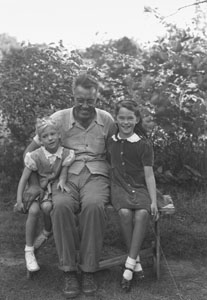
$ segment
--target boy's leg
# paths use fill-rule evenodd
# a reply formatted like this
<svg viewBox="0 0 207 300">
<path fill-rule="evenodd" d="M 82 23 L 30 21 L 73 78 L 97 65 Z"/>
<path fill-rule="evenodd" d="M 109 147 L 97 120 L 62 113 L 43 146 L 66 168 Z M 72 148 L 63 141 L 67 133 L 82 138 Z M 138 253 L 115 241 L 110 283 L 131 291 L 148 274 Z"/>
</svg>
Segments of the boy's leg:
<svg viewBox="0 0 207 300">
<path fill-rule="evenodd" d="M 44 229 L 46 232 L 50 233 L 52 229 L 52 223 L 50 214 L 52 210 L 52 209 L 53 208 L 52 201 L 46 201 L 41 204 L 41 208 L 43 212 Z"/>
<path fill-rule="evenodd" d="M 37 271 L 40 269 L 35 257 L 34 252 L 34 245 L 33 247 L 36 230 L 36 227 L 38 219 L 39 211 L 40 211 L 39 204 L 37 201 L 34 201 L 31 205 L 29 209 L 28 216 L 26 223 L 26 237 L 25 256 L 26 264 L 28 271 L 32 272 Z"/>
<path fill-rule="evenodd" d="M 51 201 L 48 200 L 41 203 L 41 209 L 43 213 L 43 219 L 44 227 L 42 231 L 37 237 L 35 240 L 34 245 L 35 250 L 39 249 L 48 239 L 52 234 L 52 223 L 50 214 L 53 206 Z"/>
<path fill-rule="evenodd" d="M 40 210 L 39 203 L 36 201 L 34 201 L 31 205 L 28 212 L 28 217 L 26 223 L 26 245 L 31 247 L 31 246 L 33 247 L 36 231 L 37 221 L 38 221 L 38 217 Z"/>
</svg>

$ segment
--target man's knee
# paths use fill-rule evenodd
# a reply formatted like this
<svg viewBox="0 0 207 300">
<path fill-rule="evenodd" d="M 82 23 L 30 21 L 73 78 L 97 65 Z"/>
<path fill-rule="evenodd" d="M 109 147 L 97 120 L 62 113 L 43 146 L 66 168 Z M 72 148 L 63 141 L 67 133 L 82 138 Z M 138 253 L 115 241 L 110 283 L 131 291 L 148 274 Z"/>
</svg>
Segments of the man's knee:
<svg viewBox="0 0 207 300">
<path fill-rule="evenodd" d="M 70 197 L 70 195 L 66 193 L 61 193 L 63 194 L 55 195 L 53 198 L 53 208 L 51 213 L 54 214 L 58 215 L 61 214 L 75 213 L 77 210 L 78 212 L 78 202 L 73 199 L 73 197 Z"/>
<path fill-rule="evenodd" d="M 85 196 L 81 203 L 81 210 L 83 211 L 85 210 L 93 212 L 94 211 L 103 211 L 104 209 L 104 203 L 105 203 L 104 199 L 102 199 L 96 196 L 95 197 L 90 196 L 90 197 Z"/>
</svg>

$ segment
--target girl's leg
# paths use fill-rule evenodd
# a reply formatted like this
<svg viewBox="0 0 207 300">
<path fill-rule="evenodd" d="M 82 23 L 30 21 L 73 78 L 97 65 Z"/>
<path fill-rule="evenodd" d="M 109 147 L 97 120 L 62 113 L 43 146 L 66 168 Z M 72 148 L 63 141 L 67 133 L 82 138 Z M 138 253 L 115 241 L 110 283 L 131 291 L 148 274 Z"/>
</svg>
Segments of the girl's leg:
<svg viewBox="0 0 207 300">
<path fill-rule="evenodd" d="M 129 251 L 129 255 L 127 258 L 125 265 L 125 271 L 124 271 L 122 280 L 121 285 L 124 290 L 128 292 L 130 289 L 131 285 L 131 281 L 133 277 L 133 273 L 136 268 L 138 267 L 136 263 L 137 256 L 138 256 L 140 251 L 143 240 L 145 236 L 146 229 L 148 224 L 149 215 L 147 211 L 145 210 L 136 210 L 134 214 L 134 219 L 132 225 L 133 228 L 132 233 L 128 238 L 128 244 L 130 242 Z M 126 215 L 130 216 L 130 213 Z M 130 236 L 131 240 L 129 240 Z M 127 232 L 124 233 L 127 234 Z M 141 271 L 140 269 L 139 272 Z"/>
<path fill-rule="evenodd" d="M 134 220 L 134 227 L 132 237 L 131 244 L 129 252 L 129 256 L 134 259 L 138 258 L 137 257 L 137 255 L 139 255 L 143 240 L 145 236 L 146 230 L 148 226 L 149 216 L 149 212 L 148 214 L 147 210 L 141 209 L 143 210 L 139 210 L 135 211 Z"/>
<path fill-rule="evenodd" d="M 148 228 L 149 217 L 149 213 L 145 210 L 137 210 L 136 212 L 135 210 L 134 223 L 134 229 L 133 233 L 131 246 L 129 255 L 133 255 L 129 257 L 137 258 L 136 259 L 136 264 L 134 270 L 135 274 L 137 274 L 138 275 L 140 279 L 145 277 L 144 276 L 144 275 L 140 261 L 140 251 L 146 232 L 147 226 Z"/>
<path fill-rule="evenodd" d="M 121 209 L 120 208 L 119 213 L 121 226 L 122 232 L 125 242 L 127 249 L 128 253 L 130 250 L 132 237 L 133 229 L 133 219 L 134 213 L 133 211 L 129 209 L 123 209 L 125 208 Z"/>
<path fill-rule="evenodd" d="M 121 227 L 123 235 L 128 252 L 130 251 L 132 238 L 133 232 L 133 223 L 134 213 L 132 210 L 128 209 L 120 209 L 119 212 Z M 133 271 L 135 267 L 137 261 L 129 256 L 128 256 L 126 261 L 125 263 L 125 267 L 121 283 L 121 288 L 127 292 L 130 290 L 132 277 L 133 277 Z"/>
</svg>

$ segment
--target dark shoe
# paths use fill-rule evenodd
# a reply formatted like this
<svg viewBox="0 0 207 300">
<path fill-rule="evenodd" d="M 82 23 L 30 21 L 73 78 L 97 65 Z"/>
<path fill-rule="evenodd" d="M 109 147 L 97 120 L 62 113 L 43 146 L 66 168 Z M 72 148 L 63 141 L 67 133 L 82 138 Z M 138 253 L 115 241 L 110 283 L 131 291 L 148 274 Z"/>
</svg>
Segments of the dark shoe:
<svg viewBox="0 0 207 300">
<path fill-rule="evenodd" d="M 67 299 L 76 297 L 77 296 L 80 294 L 80 286 L 78 281 L 77 274 L 76 272 L 65 272 L 64 277 L 64 284 L 63 291 L 64 295 Z"/>
<path fill-rule="evenodd" d="M 135 278 L 135 280 L 143 280 L 144 278 L 144 272 L 142 271 L 138 271 L 140 272 L 134 272 L 134 274 L 133 278 Z"/>
<path fill-rule="evenodd" d="M 94 273 L 83 273 L 82 276 L 82 290 L 84 294 L 88 296 L 89 295 L 94 295 L 97 290 L 97 287 L 94 276 Z"/>
<path fill-rule="evenodd" d="M 131 288 L 132 280 L 128 280 L 123 277 L 122 276 L 121 286 L 122 290 L 126 291 L 124 292 L 129 292 Z"/>
</svg>

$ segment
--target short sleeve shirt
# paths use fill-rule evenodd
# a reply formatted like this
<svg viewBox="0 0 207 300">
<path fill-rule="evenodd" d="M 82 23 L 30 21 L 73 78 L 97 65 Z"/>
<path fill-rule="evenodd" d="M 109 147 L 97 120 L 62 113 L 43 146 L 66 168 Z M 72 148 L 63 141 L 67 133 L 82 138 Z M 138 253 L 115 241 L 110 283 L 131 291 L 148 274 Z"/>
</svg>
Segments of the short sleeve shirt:
<svg viewBox="0 0 207 300">
<path fill-rule="evenodd" d="M 44 147 L 41 147 L 31 152 L 26 154 L 24 161 L 25 162 L 25 166 L 33 171 L 37 171 L 38 175 L 39 175 L 40 185 L 41 187 L 45 187 L 45 182 L 47 183 L 48 182 L 48 178 L 52 178 L 54 179 L 58 178 L 59 175 L 61 171 L 62 166 L 66 166 L 69 165 L 71 160 L 74 155 L 73 151 L 62 147 L 60 147 L 54 156 L 55 159 L 52 162 L 49 156 L 49 152 L 46 151 Z"/>
<path fill-rule="evenodd" d="M 138 135 L 134 134 L 130 138 L 126 139 L 121 139 L 117 136 L 113 135 L 109 142 L 108 150 L 110 155 L 111 164 L 112 168 L 117 168 L 119 172 L 125 179 L 130 185 L 143 184 L 145 185 L 144 166 L 153 166 L 154 160 L 153 148 L 151 142 L 146 139 L 138 137 Z"/>
<path fill-rule="evenodd" d="M 115 126 L 114 121 L 111 115 L 107 112 L 103 110 L 96 108 L 96 115 L 94 119 L 87 129 L 83 127 L 74 119 L 73 113 L 73 107 L 68 109 L 62 110 L 55 113 L 52 116 L 60 126 L 61 133 L 62 145 L 67 148 L 73 149 L 75 152 L 75 161 L 69 169 L 69 172 L 78 175 L 85 166 L 87 167 L 92 174 L 100 174 L 108 177 L 108 172 L 109 168 L 106 159 L 106 145 L 108 138 L 112 136 L 115 131 Z M 37 136 L 34 139 L 36 143 L 39 143 Z"/>
</svg>

